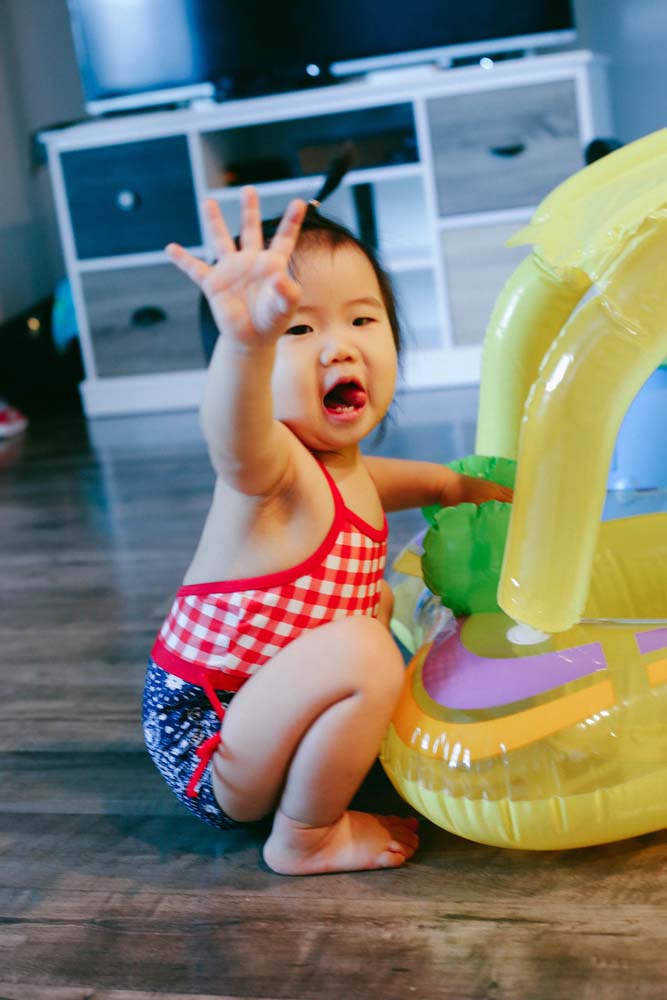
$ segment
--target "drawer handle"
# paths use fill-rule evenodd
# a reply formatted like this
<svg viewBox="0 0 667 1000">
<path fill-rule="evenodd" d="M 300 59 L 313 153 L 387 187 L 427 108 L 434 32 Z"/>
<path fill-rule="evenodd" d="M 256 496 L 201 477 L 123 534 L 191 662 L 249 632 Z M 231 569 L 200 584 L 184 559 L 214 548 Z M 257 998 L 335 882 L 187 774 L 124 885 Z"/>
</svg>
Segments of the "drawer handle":
<svg viewBox="0 0 667 1000">
<path fill-rule="evenodd" d="M 116 195 L 116 204 L 119 209 L 124 212 L 130 212 L 136 210 L 141 203 L 141 199 L 138 193 L 128 189 L 121 189 Z"/>
<path fill-rule="evenodd" d="M 489 147 L 489 153 L 494 156 L 501 158 L 510 158 L 518 156 L 525 151 L 525 144 L 520 143 Z"/>
</svg>

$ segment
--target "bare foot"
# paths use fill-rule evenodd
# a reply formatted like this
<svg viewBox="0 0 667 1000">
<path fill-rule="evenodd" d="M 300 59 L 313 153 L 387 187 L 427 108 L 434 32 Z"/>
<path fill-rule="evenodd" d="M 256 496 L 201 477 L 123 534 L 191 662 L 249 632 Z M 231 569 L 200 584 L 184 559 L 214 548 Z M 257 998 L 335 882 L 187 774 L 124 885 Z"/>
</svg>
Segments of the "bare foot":
<svg viewBox="0 0 667 1000">
<path fill-rule="evenodd" d="M 301 875 L 398 867 L 413 855 L 418 846 L 417 819 L 378 815 L 352 811 L 347 811 L 331 826 L 313 828 L 287 817 L 279 809 L 275 815 L 272 833 L 265 844 L 263 853 L 266 864 L 278 874 Z"/>
</svg>

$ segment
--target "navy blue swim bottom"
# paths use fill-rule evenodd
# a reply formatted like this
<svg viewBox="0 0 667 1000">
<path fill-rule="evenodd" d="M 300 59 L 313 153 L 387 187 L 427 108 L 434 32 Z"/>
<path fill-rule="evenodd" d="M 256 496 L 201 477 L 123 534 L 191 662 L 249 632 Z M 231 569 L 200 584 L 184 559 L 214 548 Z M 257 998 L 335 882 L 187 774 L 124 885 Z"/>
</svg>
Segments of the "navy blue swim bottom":
<svg viewBox="0 0 667 1000">
<path fill-rule="evenodd" d="M 200 757 L 197 751 L 208 741 L 214 740 L 220 730 L 221 722 L 205 690 L 165 671 L 149 659 L 143 697 L 143 727 L 146 746 L 151 757 L 158 770 L 179 801 L 201 820 L 219 829 L 237 829 L 247 825 L 235 821 L 226 815 L 215 799 L 211 783 L 210 767 L 206 767 L 198 781 L 196 798 L 189 796 L 187 791 L 200 765 Z M 233 693 L 216 692 L 225 709 L 233 697 Z"/>
</svg>

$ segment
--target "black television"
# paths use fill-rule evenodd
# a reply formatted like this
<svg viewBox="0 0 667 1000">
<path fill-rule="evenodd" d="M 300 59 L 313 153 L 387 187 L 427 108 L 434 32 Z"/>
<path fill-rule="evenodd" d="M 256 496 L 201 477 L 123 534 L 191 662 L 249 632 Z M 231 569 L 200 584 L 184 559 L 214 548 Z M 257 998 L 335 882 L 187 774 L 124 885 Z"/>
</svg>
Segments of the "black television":
<svg viewBox="0 0 667 1000">
<path fill-rule="evenodd" d="M 576 39 L 571 0 L 532 0 L 518 3 L 511 0 L 67 0 L 87 111 L 92 114 L 160 104 L 182 103 L 195 96 L 240 97 L 295 89 L 334 80 L 343 75 L 428 62 L 451 64 L 452 60 L 467 60 L 568 44 Z"/>
</svg>

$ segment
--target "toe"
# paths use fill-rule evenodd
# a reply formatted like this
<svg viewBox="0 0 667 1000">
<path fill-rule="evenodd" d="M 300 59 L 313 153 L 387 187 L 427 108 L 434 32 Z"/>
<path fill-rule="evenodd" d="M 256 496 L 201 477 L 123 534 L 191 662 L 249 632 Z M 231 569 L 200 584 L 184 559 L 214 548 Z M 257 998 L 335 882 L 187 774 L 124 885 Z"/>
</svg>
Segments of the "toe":
<svg viewBox="0 0 667 1000">
<path fill-rule="evenodd" d="M 400 853 L 405 857 L 411 857 L 417 849 L 418 845 L 418 840 L 408 840 L 406 837 L 403 836 L 390 840 L 387 846 L 389 851 Z"/>
<path fill-rule="evenodd" d="M 412 834 L 412 835 L 407 834 L 401 837 L 401 841 L 406 847 L 410 849 L 411 853 L 414 853 L 417 849 L 419 845 L 419 839 L 416 835 Z"/>
<path fill-rule="evenodd" d="M 406 861 L 406 855 L 399 851 L 388 850 L 378 855 L 378 866 L 382 868 L 392 868 L 401 866 Z"/>
<path fill-rule="evenodd" d="M 418 826 L 417 821 L 412 822 L 410 818 L 405 819 L 397 817 L 390 817 L 386 824 L 386 828 L 393 837 L 401 839 L 411 839 L 418 836 L 417 832 Z"/>
</svg>

